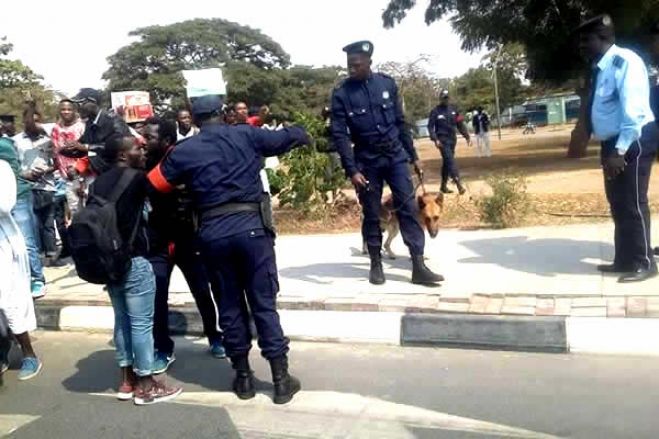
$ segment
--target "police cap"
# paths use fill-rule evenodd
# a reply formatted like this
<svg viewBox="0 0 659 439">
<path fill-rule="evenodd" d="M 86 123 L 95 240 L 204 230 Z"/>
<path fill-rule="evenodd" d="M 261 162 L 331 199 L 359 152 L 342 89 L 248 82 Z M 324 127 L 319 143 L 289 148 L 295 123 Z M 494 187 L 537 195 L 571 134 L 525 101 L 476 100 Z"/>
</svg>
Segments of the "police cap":
<svg viewBox="0 0 659 439">
<path fill-rule="evenodd" d="M 613 22 L 611 18 L 608 14 L 602 14 L 591 18 L 587 19 L 580 24 L 576 29 L 576 33 L 594 33 L 601 36 L 613 36 L 614 27 Z"/>
<path fill-rule="evenodd" d="M 72 100 L 70 101 L 80 104 L 88 101 L 93 102 L 97 104 L 101 104 L 102 98 L 102 92 L 99 90 L 91 88 L 81 88 L 77 95 L 70 99 Z"/>
<path fill-rule="evenodd" d="M 364 41 L 360 41 L 352 43 L 346 46 L 342 49 L 347 55 L 356 54 L 364 54 L 370 57 L 372 56 L 374 49 L 373 43 L 369 41 L 365 40 Z"/>
<path fill-rule="evenodd" d="M 446 89 L 442 89 L 440 93 L 440 98 L 449 98 L 449 91 Z"/>
<path fill-rule="evenodd" d="M 193 116 L 211 115 L 215 113 L 219 114 L 222 110 L 223 104 L 222 98 L 218 95 L 206 95 L 198 97 L 192 103 L 191 111 Z"/>
</svg>

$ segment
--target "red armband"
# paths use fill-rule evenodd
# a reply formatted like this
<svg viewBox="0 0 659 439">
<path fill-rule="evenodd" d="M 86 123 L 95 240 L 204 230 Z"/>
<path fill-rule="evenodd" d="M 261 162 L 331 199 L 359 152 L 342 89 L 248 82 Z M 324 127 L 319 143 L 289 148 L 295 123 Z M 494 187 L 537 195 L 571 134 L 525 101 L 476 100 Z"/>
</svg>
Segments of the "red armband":
<svg viewBox="0 0 659 439">
<path fill-rule="evenodd" d="M 164 193 L 168 193 L 174 190 L 175 186 L 170 183 L 169 182 L 162 173 L 161 164 L 158 164 L 153 170 L 149 172 L 147 177 L 150 182 L 157 191 Z"/>
</svg>

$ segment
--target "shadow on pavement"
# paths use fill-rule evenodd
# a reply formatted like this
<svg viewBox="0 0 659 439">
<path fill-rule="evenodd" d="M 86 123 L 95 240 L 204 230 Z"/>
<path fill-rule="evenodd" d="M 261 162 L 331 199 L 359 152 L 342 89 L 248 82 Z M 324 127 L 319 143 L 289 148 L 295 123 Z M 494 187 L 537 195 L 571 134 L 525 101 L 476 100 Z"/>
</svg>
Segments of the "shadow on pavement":
<svg viewBox="0 0 659 439">
<path fill-rule="evenodd" d="M 63 381 L 63 386 L 70 391 L 80 393 L 100 393 L 110 391 L 114 391 L 119 382 L 120 374 L 119 368 L 116 366 L 115 353 L 114 349 L 98 351 L 94 352 L 87 357 L 80 360 L 76 363 L 77 370 L 75 374 Z M 108 373 L 109 369 L 116 373 Z"/>
<path fill-rule="evenodd" d="M 370 263 L 346 263 L 322 263 L 296 267 L 283 268 L 279 270 L 279 275 L 284 278 L 299 280 L 321 285 L 327 285 L 332 283 L 334 279 L 338 278 L 349 279 L 368 279 L 370 267 Z M 409 277 L 388 273 L 386 273 L 387 279 L 391 281 L 409 282 Z M 385 273 L 390 265 L 390 261 L 383 259 Z"/>
<path fill-rule="evenodd" d="M 460 244 L 478 255 L 477 256 L 461 259 L 460 263 L 494 264 L 509 269 L 545 276 L 554 276 L 564 274 L 598 274 L 594 264 L 585 262 L 585 259 L 599 259 L 613 253 L 613 245 L 597 241 L 584 241 L 565 239 L 530 239 L 525 236 L 465 241 Z"/>
</svg>

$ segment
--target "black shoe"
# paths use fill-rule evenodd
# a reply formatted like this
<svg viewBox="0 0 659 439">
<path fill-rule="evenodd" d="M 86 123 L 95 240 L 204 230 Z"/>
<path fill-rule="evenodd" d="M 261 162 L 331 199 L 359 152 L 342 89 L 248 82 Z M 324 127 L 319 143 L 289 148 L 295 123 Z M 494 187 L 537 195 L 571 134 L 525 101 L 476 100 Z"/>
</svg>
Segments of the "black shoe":
<svg viewBox="0 0 659 439">
<path fill-rule="evenodd" d="M 603 273 L 628 273 L 630 270 L 615 264 L 602 264 L 604 265 L 599 265 L 597 266 L 597 270 Z"/>
<path fill-rule="evenodd" d="M 376 285 L 380 285 L 384 284 L 386 280 L 385 277 L 382 264 L 381 252 L 379 248 L 373 247 L 369 247 L 369 253 L 371 262 L 369 276 L 369 283 Z"/>
<path fill-rule="evenodd" d="M 273 400 L 275 404 L 285 404 L 291 401 L 294 395 L 301 390 L 301 384 L 299 380 L 288 373 L 288 360 L 286 355 L 269 360 L 271 368 L 272 376 L 274 387 L 274 396 Z"/>
<path fill-rule="evenodd" d="M 440 189 L 441 192 L 447 194 L 453 193 L 453 191 L 448 188 L 446 184 L 443 184 Z"/>
<path fill-rule="evenodd" d="M 255 389 L 253 379 L 253 373 L 250 368 L 247 354 L 243 356 L 232 357 L 231 360 L 234 370 L 236 370 L 236 375 L 234 379 L 232 388 L 234 392 L 238 397 L 239 399 L 244 400 L 250 399 L 255 397 Z"/>
<path fill-rule="evenodd" d="M 412 279 L 412 283 L 415 284 L 428 285 L 432 285 L 444 281 L 444 277 L 431 271 L 425 264 L 423 255 L 416 255 L 412 257 L 413 268 Z"/>
<path fill-rule="evenodd" d="M 645 269 L 641 268 L 629 273 L 622 275 L 618 280 L 619 283 L 631 283 L 644 281 L 654 277 L 658 274 L 657 268 L 656 266 L 650 269 Z"/>
<path fill-rule="evenodd" d="M 459 181 L 456 183 L 459 195 L 463 195 L 466 193 L 466 189 Z"/>
</svg>

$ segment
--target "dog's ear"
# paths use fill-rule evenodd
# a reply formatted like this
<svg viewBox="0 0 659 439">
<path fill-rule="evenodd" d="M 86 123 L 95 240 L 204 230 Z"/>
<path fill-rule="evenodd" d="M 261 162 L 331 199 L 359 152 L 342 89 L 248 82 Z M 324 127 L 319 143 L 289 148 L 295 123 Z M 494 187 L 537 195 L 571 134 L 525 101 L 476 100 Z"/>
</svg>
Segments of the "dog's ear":
<svg viewBox="0 0 659 439">
<path fill-rule="evenodd" d="M 424 208 L 426 204 L 425 205 L 424 197 L 423 195 L 419 195 L 417 198 L 417 202 L 418 202 L 419 209 L 423 209 Z"/>
<path fill-rule="evenodd" d="M 440 192 L 437 196 L 435 202 L 441 207 L 443 207 L 444 198 L 444 194 Z"/>
</svg>

